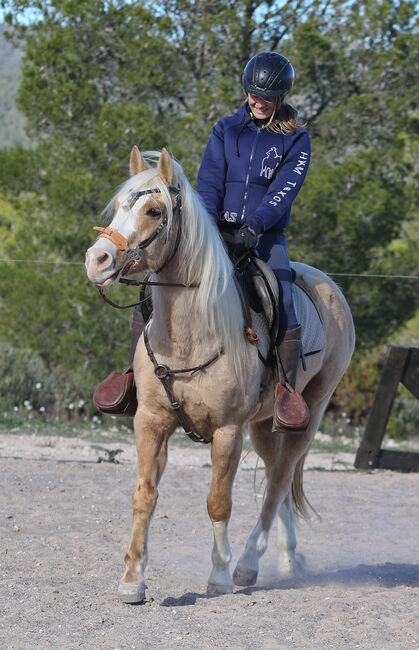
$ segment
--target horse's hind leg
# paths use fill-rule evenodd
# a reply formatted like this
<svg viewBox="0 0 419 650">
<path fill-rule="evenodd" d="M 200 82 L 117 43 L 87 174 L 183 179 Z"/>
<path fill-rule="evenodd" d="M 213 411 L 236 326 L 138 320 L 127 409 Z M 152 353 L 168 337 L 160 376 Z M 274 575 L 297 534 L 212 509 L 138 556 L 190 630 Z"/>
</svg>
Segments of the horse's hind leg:
<svg viewBox="0 0 419 650">
<path fill-rule="evenodd" d="M 266 494 L 259 519 L 246 544 L 245 550 L 239 560 L 233 575 L 234 583 L 241 586 L 255 585 L 259 569 L 259 560 L 267 548 L 269 532 L 275 517 L 279 512 L 280 544 L 283 555 L 283 561 L 292 571 L 295 567 L 295 549 L 296 543 L 292 512 L 292 500 L 290 495 L 295 467 L 298 460 L 304 455 L 310 444 L 310 437 L 308 433 L 296 435 L 272 433 L 272 420 L 252 424 L 251 432 L 254 448 L 264 461 L 267 481 Z"/>
<path fill-rule="evenodd" d="M 280 506 L 278 512 L 277 545 L 279 553 L 278 570 L 281 577 L 292 577 L 300 568 L 295 556 L 296 544 L 296 538 L 294 522 L 294 516 L 292 498 L 292 493 L 290 490 Z"/>
<path fill-rule="evenodd" d="M 240 428 L 231 426 L 218 429 L 213 436 L 212 447 L 212 461 L 213 467 L 211 488 L 207 500 L 208 513 L 213 524 L 214 542 L 212 554 L 212 568 L 208 582 L 207 594 L 213 595 L 233 592 L 234 584 L 231 578 L 229 566 L 232 556 L 228 536 L 228 523 L 230 518 L 232 503 L 232 488 L 242 449 L 242 440 Z"/>
<path fill-rule="evenodd" d="M 157 501 L 158 493 L 157 487 L 166 464 L 167 456 L 167 442 L 175 426 L 168 418 L 165 423 L 163 412 L 157 416 L 151 414 L 144 409 L 139 409 L 134 419 L 138 457 L 138 474 L 136 487 L 133 496 L 133 524 L 131 540 L 125 558 L 126 570 L 119 586 L 118 593 L 123 602 L 132 603 L 140 602 L 145 599 L 145 585 L 144 572 L 147 561 L 147 541 L 148 527 Z"/>
<path fill-rule="evenodd" d="M 278 513 L 278 546 L 280 553 L 278 568 L 281 575 L 288 577 L 299 569 L 295 556 L 296 542 L 292 506 L 291 487 L 296 495 L 297 509 L 304 512 L 304 495 L 302 487 L 302 470 L 305 457 L 323 416 L 324 411 L 337 384 L 340 376 L 337 372 L 333 378 L 330 372 L 321 371 L 309 382 L 303 393 L 310 410 L 310 421 L 306 432 L 300 434 L 270 433 L 271 420 L 253 424 L 251 430 L 254 448 L 264 461 L 267 481 L 266 495 L 258 521 L 247 542 L 245 550 L 238 562 L 233 578 L 237 585 L 250 585 L 256 582 L 260 559 L 267 547 L 269 531 L 275 517 Z"/>
</svg>

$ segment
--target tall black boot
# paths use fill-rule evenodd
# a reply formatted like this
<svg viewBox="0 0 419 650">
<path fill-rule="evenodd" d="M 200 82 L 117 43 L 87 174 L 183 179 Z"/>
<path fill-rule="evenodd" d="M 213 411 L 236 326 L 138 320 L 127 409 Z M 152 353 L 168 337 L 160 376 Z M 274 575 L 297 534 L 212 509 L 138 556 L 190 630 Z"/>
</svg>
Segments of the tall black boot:
<svg viewBox="0 0 419 650">
<path fill-rule="evenodd" d="M 273 424 L 273 431 L 294 432 L 303 432 L 307 427 L 310 415 L 308 407 L 301 393 L 295 390 L 297 371 L 300 357 L 301 341 L 301 325 L 296 328 L 285 332 L 276 347 L 276 352 L 278 371 L 278 383 L 275 390 L 274 419 Z"/>
<path fill-rule="evenodd" d="M 93 400 L 97 408 L 103 413 L 113 415 L 131 416 L 135 415 L 137 408 L 136 388 L 134 383 L 133 362 L 138 341 L 145 327 L 145 322 L 142 313 L 135 309 L 133 313 L 131 327 L 131 339 L 129 359 L 129 368 L 122 373 L 113 372 L 104 380 L 99 385 L 94 393 Z"/>
</svg>

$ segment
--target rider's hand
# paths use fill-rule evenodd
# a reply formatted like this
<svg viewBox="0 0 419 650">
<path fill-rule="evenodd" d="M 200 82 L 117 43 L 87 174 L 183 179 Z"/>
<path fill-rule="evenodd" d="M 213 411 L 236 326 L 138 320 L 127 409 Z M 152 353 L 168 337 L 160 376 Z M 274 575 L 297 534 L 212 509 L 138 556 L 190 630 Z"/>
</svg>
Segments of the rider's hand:
<svg viewBox="0 0 419 650">
<path fill-rule="evenodd" d="M 235 236 L 234 251 L 237 254 L 243 254 L 255 248 L 258 241 L 258 237 L 255 232 L 251 227 L 246 226 L 242 226 L 239 230 L 235 232 Z"/>
</svg>

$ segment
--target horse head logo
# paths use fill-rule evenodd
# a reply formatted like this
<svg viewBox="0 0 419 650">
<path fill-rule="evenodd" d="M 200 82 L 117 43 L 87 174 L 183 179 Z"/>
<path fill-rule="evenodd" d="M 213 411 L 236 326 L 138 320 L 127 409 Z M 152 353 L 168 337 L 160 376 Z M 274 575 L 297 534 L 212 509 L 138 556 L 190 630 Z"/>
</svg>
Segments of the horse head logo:
<svg viewBox="0 0 419 650">
<path fill-rule="evenodd" d="M 271 147 L 266 153 L 262 161 L 260 176 L 263 176 L 269 179 L 271 179 L 282 158 L 282 157 L 278 152 L 276 147 Z"/>
</svg>

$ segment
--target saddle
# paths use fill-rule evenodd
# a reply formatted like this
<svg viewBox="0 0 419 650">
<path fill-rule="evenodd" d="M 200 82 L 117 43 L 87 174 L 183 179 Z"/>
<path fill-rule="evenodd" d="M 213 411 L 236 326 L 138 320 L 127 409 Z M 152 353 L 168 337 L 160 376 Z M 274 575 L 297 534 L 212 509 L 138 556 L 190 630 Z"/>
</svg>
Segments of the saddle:
<svg viewBox="0 0 419 650">
<path fill-rule="evenodd" d="M 274 349 L 280 327 L 279 310 L 279 290 L 276 278 L 271 269 L 259 258 L 255 256 L 250 256 L 240 265 L 236 274 L 236 278 L 242 297 L 246 328 L 251 326 L 249 309 L 259 317 L 259 322 L 264 321 L 269 341 L 268 347 L 271 353 Z M 320 352 L 325 344 L 324 330 L 320 317 L 311 297 L 306 292 L 298 277 L 298 264 L 291 262 L 294 306 L 297 318 L 302 328 L 301 338 L 302 358 Z M 151 286 L 142 285 L 140 289 L 141 310 L 146 323 L 151 316 L 152 312 Z M 146 274 L 145 280 L 149 279 L 151 274 Z"/>
<path fill-rule="evenodd" d="M 274 349 L 280 329 L 279 306 L 279 292 L 277 280 L 271 269 L 261 260 L 257 257 L 251 257 L 244 273 L 242 287 L 251 310 L 265 320 L 269 333 L 270 353 Z M 293 284 L 292 288 L 295 312 L 298 321 L 301 325 L 301 358 L 305 369 L 305 357 L 321 352 L 325 344 L 325 338 L 323 325 L 316 307 L 311 296 L 307 293 L 298 275 L 299 264 L 291 262 L 292 280 Z"/>
<path fill-rule="evenodd" d="M 279 299 L 279 291 L 277 281 L 271 269 L 261 260 L 257 257 L 252 256 L 247 259 L 244 268 L 236 268 L 236 278 L 241 289 L 242 293 L 242 299 L 248 306 L 251 310 L 260 316 L 264 317 L 269 333 L 269 347 L 272 351 L 276 342 L 280 326 L 278 305 Z M 244 310 L 245 314 L 245 321 L 250 321 L 250 315 L 246 306 Z M 246 328 L 251 327 L 251 322 L 246 322 Z"/>
</svg>

